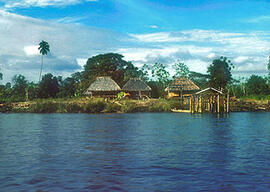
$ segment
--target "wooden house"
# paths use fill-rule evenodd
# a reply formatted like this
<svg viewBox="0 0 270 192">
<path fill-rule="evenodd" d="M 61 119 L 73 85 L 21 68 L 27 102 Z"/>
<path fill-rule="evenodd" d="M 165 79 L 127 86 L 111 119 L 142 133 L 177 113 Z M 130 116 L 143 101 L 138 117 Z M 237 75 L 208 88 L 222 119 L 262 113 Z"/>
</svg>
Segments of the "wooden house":
<svg viewBox="0 0 270 192">
<path fill-rule="evenodd" d="M 197 86 L 197 85 L 187 78 L 185 77 L 175 77 L 173 81 L 169 83 L 168 87 L 164 90 L 167 92 L 168 92 L 168 98 L 177 97 L 181 97 L 190 96 L 199 90 L 201 89 Z"/>
<path fill-rule="evenodd" d="M 112 78 L 108 76 L 103 76 L 105 77 L 97 77 L 96 79 L 88 88 L 84 93 L 86 95 L 94 96 L 107 97 L 116 97 L 117 93 L 118 93 L 122 90 L 121 89 L 119 86 Z"/>
<path fill-rule="evenodd" d="M 122 90 L 125 92 L 128 92 L 130 94 L 131 98 L 135 98 L 150 97 L 151 95 L 151 88 L 143 81 L 139 78 L 132 78 L 123 86 Z"/>
</svg>

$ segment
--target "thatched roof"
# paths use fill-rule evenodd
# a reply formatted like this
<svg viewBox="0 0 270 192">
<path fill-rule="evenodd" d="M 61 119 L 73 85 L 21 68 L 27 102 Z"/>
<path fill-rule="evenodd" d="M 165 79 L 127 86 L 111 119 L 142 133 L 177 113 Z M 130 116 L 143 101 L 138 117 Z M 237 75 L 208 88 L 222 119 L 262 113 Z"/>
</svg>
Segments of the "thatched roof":
<svg viewBox="0 0 270 192">
<path fill-rule="evenodd" d="M 94 91 L 120 91 L 121 89 L 117 83 L 112 79 L 110 78 L 112 77 L 105 76 L 103 77 L 97 77 L 96 79 L 89 87 L 86 91 L 85 93 L 87 94 L 88 93 Z"/>
<path fill-rule="evenodd" d="M 151 91 L 151 88 L 144 82 L 139 78 L 132 78 L 123 86 L 122 90 L 125 91 Z"/>
<path fill-rule="evenodd" d="M 168 88 L 167 86 L 166 91 L 197 91 L 201 89 L 197 86 L 197 85 L 187 78 L 185 77 L 175 77 L 173 81 L 169 83 Z"/>
<path fill-rule="evenodd" d="M 223 93 L 222 92 L 211 87 L 207 88 L 196 93 L 197 94 L 205 94 L 211 92 L 209 93 L 213 93 L 223 95 Z"/>
</svg>

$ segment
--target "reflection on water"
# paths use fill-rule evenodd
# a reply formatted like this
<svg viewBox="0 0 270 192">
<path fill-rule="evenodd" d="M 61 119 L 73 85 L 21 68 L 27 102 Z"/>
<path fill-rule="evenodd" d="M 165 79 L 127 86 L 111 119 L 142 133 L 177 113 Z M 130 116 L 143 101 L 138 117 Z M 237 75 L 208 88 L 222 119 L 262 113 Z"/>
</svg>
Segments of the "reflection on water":
<svg viewBox="0 0 270 192">
<path fill-rule="evenodd" d="M 100 115 L 78 114 L 0 114 L 0 191 L 129 191 L 270 191 L 270 113 L 232 113 L 227 116 L 215 116 L 206 114 L 200 115 L 195 115 L 175 113 L 138 113 L 136 114 L 110 114 Z"/>
</svg>

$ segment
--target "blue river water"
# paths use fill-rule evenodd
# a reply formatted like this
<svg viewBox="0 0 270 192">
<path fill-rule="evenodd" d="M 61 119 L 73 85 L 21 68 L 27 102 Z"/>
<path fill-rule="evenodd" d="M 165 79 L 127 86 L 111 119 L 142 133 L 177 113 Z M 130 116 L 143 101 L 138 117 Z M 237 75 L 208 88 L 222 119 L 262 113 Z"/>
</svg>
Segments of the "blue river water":
<svg viewBox="0 0 270 192">
<path fill-rule="evenodd" d="M 231 113 L 226 116 L 215 116 L 210 114 L 196 115 L 177 113 L 145 113 L 123 114 L 0 114 L 0 192 L 25 192 L 102 191 L 160 192 L 167 191 L 270 191 L 270 113 L 262 112 L 260 113 Z"/>
</svg>

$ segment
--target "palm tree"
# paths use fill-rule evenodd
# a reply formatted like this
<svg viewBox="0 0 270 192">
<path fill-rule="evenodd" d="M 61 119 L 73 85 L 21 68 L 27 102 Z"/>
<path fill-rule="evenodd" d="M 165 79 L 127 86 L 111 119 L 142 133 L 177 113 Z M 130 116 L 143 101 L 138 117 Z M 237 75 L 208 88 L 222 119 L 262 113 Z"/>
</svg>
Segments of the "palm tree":
<svg viewBox="0 0 270 192">
<path fill-rule="evenodd" d="M 48 43 L 49 42 L 47 42 L 43 40 L 39 43 L 39 47 L 38 49 L 40 52 L 42 56 L 41 68 L 40 71 L 39 81 L 40 83 L 42 73 L 43 63 L 43 56 L 48 54 L 49 51 L 50 53 L 50 47 Z"/>
</svg>

